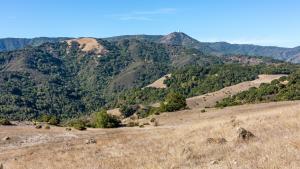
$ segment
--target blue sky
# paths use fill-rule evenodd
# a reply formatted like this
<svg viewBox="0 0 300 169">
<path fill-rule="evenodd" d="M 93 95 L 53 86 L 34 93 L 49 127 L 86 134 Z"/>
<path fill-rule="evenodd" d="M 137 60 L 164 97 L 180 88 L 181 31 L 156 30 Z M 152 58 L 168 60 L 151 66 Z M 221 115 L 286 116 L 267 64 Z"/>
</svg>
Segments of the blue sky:
<svg viewBox="0 0 300 169">
<path fill-rule="evenodd" d="M 300 46 L 300 1 L 296 0 L 1 0 L 0 5 L 0 38 L 9 37 L 37 37 L 41 36 L 56 37 L 60 36 L 77 37 L 105 37 L 128 34 L 166 34 L 179 30 L 201 41 L 225 41 L 233 43 L 245 43 L 265 45 L 272 45 L 289 47 Z"/>
</svg>

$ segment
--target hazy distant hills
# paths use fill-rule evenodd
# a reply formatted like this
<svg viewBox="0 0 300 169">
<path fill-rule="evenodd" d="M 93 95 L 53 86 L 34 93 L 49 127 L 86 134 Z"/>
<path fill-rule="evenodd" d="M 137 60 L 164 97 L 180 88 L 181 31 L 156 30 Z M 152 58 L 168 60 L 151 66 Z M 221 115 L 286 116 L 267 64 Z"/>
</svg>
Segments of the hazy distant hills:
<svg viewBox="0 0 300 169">
<path fill-rule="evenodd" d="M 296 63 L 300 63 L 300 47 L 288 48 L 269 46 L 250 45 L 244 44 L 232 44 L 224 42 L 214 42 L 216 43 L 201 42 L 189 36 L 184 33 L 178 32 L 174 32 L 165 36 L 149 35 L 131 35 L 108 38 L 107 39 L 112 41 L 116 40 L 132 38 L 140 39 L 144 39 L 156 42 L 161 43 L 172 45 L 180 45 L 191 48 L 194 48 L 206 53 L 218 55 L 223 55 L 236 54 L 256 56 L 265 56 Z"/>
<path fill-rule="evenodd" d="M 27 46 L 38 46 L 44 43 L 49 42 L 53 42 L 51 43 L 58 42 L 63 40 L 70 39 L 68 38 L 61 37 L 57 38 L 39 37 L 37 38 L 31 38 L 33 39 L 25 38 L 6 38 L 0 39 L 0 51 L 8 51 L 12 50 L 21 49 Z"/>
<path fill-rule="evenodd" d="M 131 35 L 117 36 L 103 39 L 110 41 L 117 41 L 126 39 L 145 40 L 157 43 L 161 43 L 176 46 L 181 46 L 189 48 L 194 48 L 199 50 L 207 54 L 220 55 L 224 55 L 237 54 L 255 56 L 264 56 L 271 57 L 277 59 L 291 62 L 296 63 L 300 63 L 300 47 L 288 48 L 269 46 L 250 45 L 244 44 L 232 44 L 224 42 L 214 42 L 216 43 L 201 42 L 181 32 L 174 32 L 164 36 L 162 35 Z M 32 46 L 37 46 L 42 44 L 46 42 L 57 42 L 71 38 L 60 37 L 62 38 L 53 38 L 41 37 L 39 38 L 28 39 L 22 38 L 10 38 L 0 39 L 0 51 L 7 51 L 24 48 L 29 45 Z"/>
</svg>

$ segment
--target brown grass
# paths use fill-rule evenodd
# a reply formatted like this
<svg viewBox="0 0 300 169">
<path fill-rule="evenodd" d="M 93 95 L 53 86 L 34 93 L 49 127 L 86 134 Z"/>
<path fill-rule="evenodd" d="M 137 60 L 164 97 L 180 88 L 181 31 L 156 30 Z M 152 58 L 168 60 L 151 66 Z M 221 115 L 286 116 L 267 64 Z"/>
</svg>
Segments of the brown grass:
<svg viewBox="0 0 300 169">
<path fill-rule="evenodd" d="M 232 95 L 234 95 L 240 92 L 245 91 L 252 87 L 258 87 L 262 83 L 269 83 L 273 80 L 278 79 L 283 76 L 287 76 L 285 75 L 259 75 L 259 78 L 255 80 L 251 81 L 243 82 L 232 86 L 226 87 L 218 91 L 199 96 L 188 98 L 187 101 L 188 107 L 193 108 L 200 108 L 211 107 L 215 106 L 216 102 L 221 100 Z"/>
<path fill-rule="evenodd" d="M 145 87 L 161 88 L 167 88 L 166 84 L 164 84 L 164 80 L 168 77 L 171 77 L 171 74 L 168 74 L 164 76 L 157 80 L 151 84 Z"/>
<path fill-rule="evenodd" d="M 300 135 L 300 101 L 293 102 L 281 102 L 239 106 L 220 109 L 209 109 L 204 113 L 200 113 L 201 109 L 196 109 L 170 113 L 164 113 L 155 117 L 159 122 L 159 126 L 155 127 L 151 126 L 114 129 L 89 129 L 85 131 L 66 131 L 62 128 L 54 127 L 49 130 L 38 130 L 30 126 L 0 127 L 0 137 L 9 136 L 13 139 L 8 142 L 0 141 L 0 160 L 4 165 L 5 169 L 21 169 L 26 168 L 35 169 L 39 168 L 56 169 L 67 169 L 82 168 L 86 169 L 127 168 L 149 169 L 182 168 L 213 168 L 270 169 L 298 169 L 300 165 L 300 151 L 299 147 Z M 241 143 L 236 141 L 237 136 L 236 127 L 242 127 L 252 132 L 257 137 L 249 142 Z M 228 141 L 224 144 L 207 144 L 207 138 L 224 138 Z M 97 144 L 85 144 L 85 139 L 92 138 L 97 139 Z"/>
<path fill-rule="evenodd" d="M 107 53 L 108 52 L 106 48 L 99 43 L 98 43 L 96 39 L 92 38 L 78 38 L 80 39 L 75 39 L 67 40 L 68 45 L 71 45 L 72 42 L 77 42 L 80 46 L 78 47 L 80 47 L 82 51 L 87 52 L 91 52 L 91 51 L 96 53 L 97 54 L 103 55 Z"/>
</svg>

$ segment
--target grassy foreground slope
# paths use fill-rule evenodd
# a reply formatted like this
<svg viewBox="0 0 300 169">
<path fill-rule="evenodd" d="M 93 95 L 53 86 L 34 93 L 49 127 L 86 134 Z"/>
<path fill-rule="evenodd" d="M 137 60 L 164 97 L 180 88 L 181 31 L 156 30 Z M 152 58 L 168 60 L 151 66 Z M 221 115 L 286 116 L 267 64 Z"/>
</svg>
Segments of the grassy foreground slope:
<svg viewBox="0 0 300 169">
<path fill-rule="evenodd" d="M 0 138 L 10 136 L 12 140 L 5 142 L 0 142 L 0 160 L 5 169 L 20 169 L 27 168 L 36 169 L 40 168 L 57 169 L 92 168 L 131 169 L 175 168 L 198 169 L 196 168 L 210 169 L 229 168 L 236 169 L 271 168 L 298 169 L 300 165 L 300 128 L 299 124 L 300 116 L 299 112 L 300 106 L 299 100 L 292 102 L 285 102 L 238 106 L 221 109 L 208 109 L 206 113 L 201 113 L 199 109 L 188 110 L 163 114 L 154 117 L 159 120 L 159 126 L 155 127 L 149 126 L 142 128 L 96 129 L 89 129 L 83 132 L 77 131 L 67 131 L 63 128 L 53 127 L 49 130 L 38 130 L 31 126 L 0 127 Z M 246 142 L 238 142 L 237 127 L 242 127 L 252 132 L 256 137 Z M 223 144 L 206 142 L 208 138 L 223 138 L 228 141 Z M 96 144 L 86 144 L 86 140 L 92 139 L 96 140 Z"/>
</svg>

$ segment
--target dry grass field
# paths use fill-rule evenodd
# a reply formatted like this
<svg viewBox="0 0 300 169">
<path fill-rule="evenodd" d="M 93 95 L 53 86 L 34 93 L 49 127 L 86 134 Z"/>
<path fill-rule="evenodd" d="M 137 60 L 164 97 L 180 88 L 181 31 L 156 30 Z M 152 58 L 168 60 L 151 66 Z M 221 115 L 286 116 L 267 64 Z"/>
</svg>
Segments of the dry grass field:
<svg viewBox="0 0 300 169">
<path fill-rule="evenodd" d="M 92 38 L 81 38 L 77 39 L 73 39 L 69 40 L 66 41 L 69 46 L 70 46 L 72 42 L 77 42 L 80 46 L 78 47 L 80 47 L 82 51 L 87 52 L 93 51 L 97 54 L 101 54 L 101 55 L 106 53 L 108 52 L 105 48 L 105 47 L 98 43 L 96 39 Z"/>
<path fill-rule="evenodd" d="M 159 126 L 155 127 L 150 125 L 143 128 L 138 127 L 113 129 L 89 129 L 85 131 L 67 131 L 63 128 L 53 127 L 49 130 L 43 129 L 36 129 L 30 125 L 23 125 L 0 128 L 0 138 L 10 136 L 10 140 L 0 142 L 0 162 L 4 164 L 4 169 L 68 169 L 81 168 L 85 169 L 132 168 L 144 169 L 187 168 L 217 168 L 222 169 L 226 168 L 255 169 L 275 169 L 279 168 L 296 169 L 300 168 L 300 101 L 290 102 L 267 103 L 254 105 L 247 105 L 218 109 L 210 108 L 204 114 L 198 109 L 194 109 L 171 113 L 164 113 L 155 117 L 159 122 Z M 242 127 L 252 132 L 256 137 L 247 141 L 237 141 L 237 127 Z M 206 142 L 208 138 L 224 138 L 228 141 L 222 144 Z M 86 144 L 86 140 L 92 138 L 96 140 L 96 144 Z"/>
</svg>

